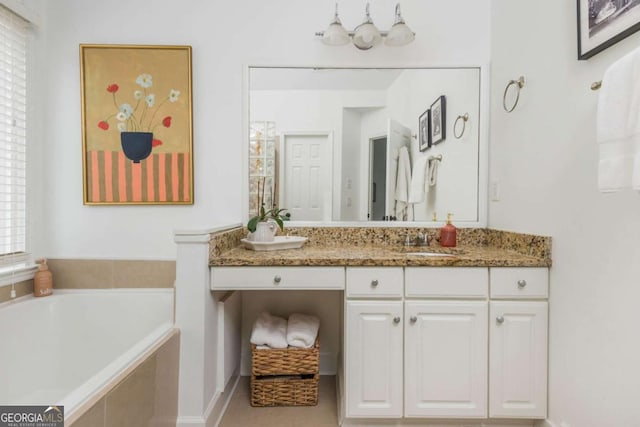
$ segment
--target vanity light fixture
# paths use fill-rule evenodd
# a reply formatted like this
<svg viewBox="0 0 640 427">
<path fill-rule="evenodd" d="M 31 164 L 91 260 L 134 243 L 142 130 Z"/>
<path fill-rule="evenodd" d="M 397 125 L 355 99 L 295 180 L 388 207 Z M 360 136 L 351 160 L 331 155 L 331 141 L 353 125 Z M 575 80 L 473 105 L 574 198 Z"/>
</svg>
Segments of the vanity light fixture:
<svg viewBox="0 0 640 427">
<path fill-rule="evenodd" d="M 350 40 L 350 35 L 343 26 L 339 18 L 338 13 L 338 5 L 336 2 L 334 19 L 329 26 L 324 32 L 315 34 L 322 36 L 323 43 L 329 45 L 334 46 L 338 46 L 347 44 Z"/>
<path fill-rule="evenodd" d="M 379 31 L 372 21 L 369 10 L 370 4 L 366 4 L 364 21 L 351 32 L 347 31 L 342 24 L 338 15 L 338 6 L 336 2 L 335 14 L 333 20 L 325 31 L 321 32 L 316 32 L 316 36 L 321 37 L 324 44 L 335 46 L 345 45 L 352 41 L 355 47 L 361 50 L 367 50 L 380 43 L 380 41 L 385 37 L 385 44 L 389 46 L 402 46 L 411 43 L 415 38 L 415 34 L 406 24 L 401 14 L 400 3 L 395 6 L 395 20 L 392 28 L 388 31 Z"/>
</svg>

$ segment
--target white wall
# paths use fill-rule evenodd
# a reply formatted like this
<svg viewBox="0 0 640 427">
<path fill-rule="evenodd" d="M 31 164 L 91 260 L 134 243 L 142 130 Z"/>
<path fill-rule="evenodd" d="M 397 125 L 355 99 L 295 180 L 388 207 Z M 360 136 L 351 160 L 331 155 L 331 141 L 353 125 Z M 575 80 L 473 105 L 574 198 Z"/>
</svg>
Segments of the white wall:
<svg viewBox="0 0 640 427">
<path fill-rule="evenodd" d="M 200 227 L 241 220 L 243 165 L 243 69 L 247 64 L 320 65 L 384 65 L 397 66 L 487 62 L 489 50 L 489 0 L 463 0 L 451 2 L 402 1 L 403 15 L 418 37 L 413 44 L 399 48 L 379 47 L 362 53 L 351 46 L 337 47 L 324 46 L 313 34 L 325 28 L 332 17 L 334 2 L 329 0 L 309 2 L 288 0 L 228 2 L 217 0 L 155 0 L 151 3 L 116 0 L 111 1 L 39 0 L 47 8 L 42 46 L 46 53 L 42 66 L 42 105 L 45 112 L 41 145 L 47 163 L 39 177 L 45 184 L 46 195 L 38 208 L 46 212 L 43 230 L 36 238 L 44 255 L 55 257 L 130 258 L 175 258 L 172 229 Z M 185 44 L 193 46 L 193 86 L 195 206 L 82 206 L 81 137 L 78 43 Z M 395 1 L 381 0 L 371 4 L 372 18 L 385 30 L 392 24 Z M 364 10 L 361 2 L 341 2 L 342 23 L 352 28 L 360 23 Z"/>
<path fill-rule="evenodd" d="M 640 34 L 636 34 L 587 61 L 576 61 L 576 2 L 512 0 L 492 0 L 492 80 L 491 179 L 501 183 L 501 201 L 490 203 L 490 227 L 544 234 L 553 236 L 553 266 L 551 270 L 549 419 L 558 427 L 640 426 L 640 407 L 637 401 L 640 372 L 640 341 L 638 337 L 638 313 L 640 265 L 640 195 L 636 192 L 602 194 L 597 191 L 598 149 L 595 140 L 595 111 L 598 94 L 589 89 L 590 83 L 601 79 L 606 68 L 615 60 L 640 45 Z M 527 79 L 518 108 L 510 115 L 502 110 L 502 92 L 507 82 L 522 75 Z"/>
<path fill-rule="evenodd" d="M 360 145 L 361 139 L 360 134 L 361 114 L 358 110 L 350 109 L 343 109 L 342 126 L 342 178 L 340 183 L 341 205 L 340 219 L 347 221 L 355 221 L 359 220 L 358 214 L 360 210 L 359 203 L 360 199 L 359 195 L 360 181 L 359 183 L 360 171 L 363 168 L 367 168 L 367 164 L 361 164 L 360 159 Z"/>
</svg>

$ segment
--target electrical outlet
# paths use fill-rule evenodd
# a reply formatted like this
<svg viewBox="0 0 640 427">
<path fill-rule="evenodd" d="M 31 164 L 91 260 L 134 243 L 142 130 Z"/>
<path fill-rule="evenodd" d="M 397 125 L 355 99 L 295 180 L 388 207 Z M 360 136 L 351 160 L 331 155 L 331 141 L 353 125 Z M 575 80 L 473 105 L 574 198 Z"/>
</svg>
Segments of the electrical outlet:
<svg viewBox="0 0 640 427">
<path fill-rule="evenodd" d="M 492 181 L 490 185 L 490 197 L 491 201 L 496 201 L 496 202 L 500 200 L 500 183 L 497 181 Z"/>
</svg>

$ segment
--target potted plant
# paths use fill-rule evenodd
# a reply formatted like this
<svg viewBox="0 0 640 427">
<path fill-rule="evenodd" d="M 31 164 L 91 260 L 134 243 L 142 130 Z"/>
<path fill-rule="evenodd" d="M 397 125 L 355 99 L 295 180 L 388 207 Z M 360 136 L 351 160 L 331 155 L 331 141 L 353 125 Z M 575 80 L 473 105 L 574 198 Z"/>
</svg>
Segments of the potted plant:
<svg viewBox="0 0 640 427">
<path fill-rule="evenodd" d="M 283 221 L 285 220 L 287 209 L 274 206 L 270 209 L 265 209 L 264 196 L 265 178 L 262 179 L 262 191 L 260 191 L 260 182 L 258 182 L 258 211 L 256 215 L 250 218 L 247 224 L 247 228 L 253 235 L 253 241 L 267 242 L 272 241 L 277 231 L 273 222 L 275 222 L 282 232 L 284 227 Z"/>
</svg>

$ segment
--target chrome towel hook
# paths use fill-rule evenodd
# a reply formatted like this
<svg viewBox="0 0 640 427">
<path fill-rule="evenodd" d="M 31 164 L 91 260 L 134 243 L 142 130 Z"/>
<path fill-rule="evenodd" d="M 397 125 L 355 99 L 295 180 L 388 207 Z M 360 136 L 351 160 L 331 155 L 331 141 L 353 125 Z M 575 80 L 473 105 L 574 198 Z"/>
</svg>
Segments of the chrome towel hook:
<svg viewBox="0 0 640 427">
<path fill-rule="evenodd" d="M 465 131 L 466 127 L 466 123 L 469 119 L 469 115 L 470 114 L 466 113 L 463 115 L 459 115 L 454 123 L 454 129 L 453 127 L 454 136 L 456 139 L 460 139 L 463 135 Z M 458 135 L 457 127 L 458 129 L 458 123 L 461 119 L 462 121 L 462 128 Z"/>
<path fill-rule="evenodd" d="M 510 80 L 505 89 L 503 96 L 503 107 L 506 112 L 511 113 L 516 107 L 518 103 L 520 95 L 520 90 L 524 87 L 525 83 L 525 76 L 521 76 L 516 80 Z M 513 104 L 509 109 L 506 104 L 506 100 L 508 92 L 511 86 L 515 86 L 517 91 L 515 100 Z"/>
</svg>

